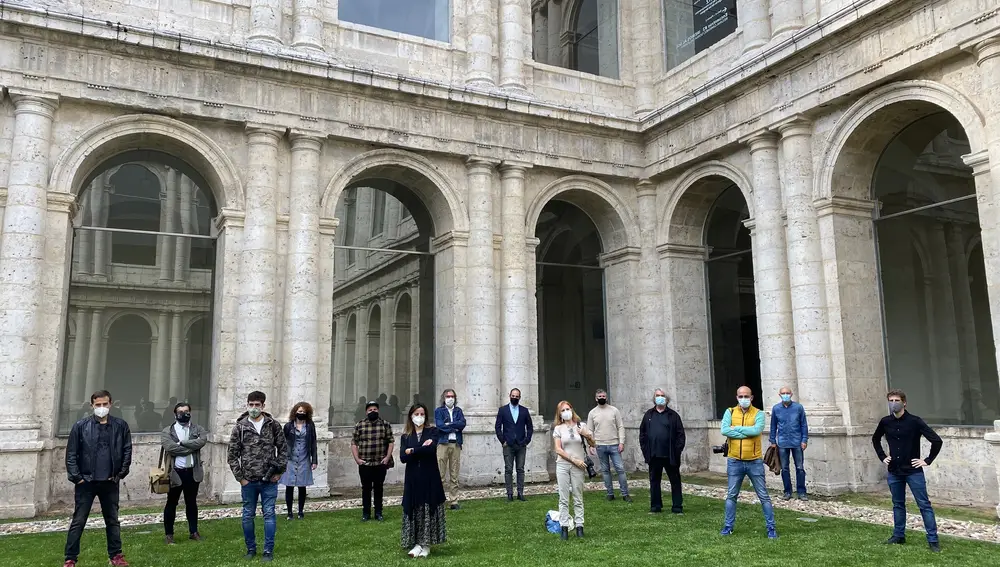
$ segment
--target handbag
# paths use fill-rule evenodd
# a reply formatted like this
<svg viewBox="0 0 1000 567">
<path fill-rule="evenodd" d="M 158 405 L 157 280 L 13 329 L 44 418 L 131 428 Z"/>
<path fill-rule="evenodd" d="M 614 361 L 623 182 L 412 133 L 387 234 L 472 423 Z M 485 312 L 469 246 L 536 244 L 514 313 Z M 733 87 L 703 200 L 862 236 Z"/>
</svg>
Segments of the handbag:
<svg viewBox="0 0 1000 567">
<path fill-rule="evenodd" d="M 149 478 L 150 490 L 152 494 L 165 494 L 169 492 L 170 488 L 170 482 L 169 475 L 164 466 L 164 449 L 161 447 L 159 455 L 158 466 L 150 468 Z"/>
</svg>

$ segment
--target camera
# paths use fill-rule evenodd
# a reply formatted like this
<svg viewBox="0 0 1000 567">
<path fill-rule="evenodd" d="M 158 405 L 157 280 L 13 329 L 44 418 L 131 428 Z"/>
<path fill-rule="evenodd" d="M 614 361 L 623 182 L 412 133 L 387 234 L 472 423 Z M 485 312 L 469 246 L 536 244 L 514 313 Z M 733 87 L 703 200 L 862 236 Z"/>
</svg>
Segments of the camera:
<svg viewBox="0 0 1000 567">
<path fill-rule="evenodd" d="M 728 449 L 728 441 L 720 445 L 712 446 L 712 452 L 715 454 L 725 454 Z"/>
<path fill-rule="evenodd" d="M 597 474 L 596 469 L 594 463 L 589 456 L 585 458 L 585 463 L 587 471 L 589 478 L 594 478 Z"/>
</svg>

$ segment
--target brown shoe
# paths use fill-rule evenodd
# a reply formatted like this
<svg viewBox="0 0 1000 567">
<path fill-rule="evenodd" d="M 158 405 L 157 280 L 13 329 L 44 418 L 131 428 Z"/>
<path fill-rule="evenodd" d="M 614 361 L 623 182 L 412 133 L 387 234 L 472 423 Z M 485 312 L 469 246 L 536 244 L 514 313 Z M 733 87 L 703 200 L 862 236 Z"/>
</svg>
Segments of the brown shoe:
<svg viewBox="0 0 1000 567">
<path fill-rule="evenodd" d="M 75 561 L 77 560 L 73 560 L 67 559 L 64 563 L 63 567 L 76 567 L 77 562 Z"/>
<path fill-rule="evenodd" d="M 189 538 L 190 540 L 201 541 L 202 539 L 199 533 L 195 532 L 195 533 L 190 534 Z"/>
<path fill-rule="evenodd" d="M 113 557 L 109 560 L 109 564 L 113 567 L 128 567 L 129 565 L 124 558 L 123 554 L 119 553 Z"/>
<path fill-rule="evenodd" d="M 165 538 L 165 544 L 168 545 L 173 545 L 175 544 L 174 537 L 173 535 L 166 535 Z"/>
</svg>

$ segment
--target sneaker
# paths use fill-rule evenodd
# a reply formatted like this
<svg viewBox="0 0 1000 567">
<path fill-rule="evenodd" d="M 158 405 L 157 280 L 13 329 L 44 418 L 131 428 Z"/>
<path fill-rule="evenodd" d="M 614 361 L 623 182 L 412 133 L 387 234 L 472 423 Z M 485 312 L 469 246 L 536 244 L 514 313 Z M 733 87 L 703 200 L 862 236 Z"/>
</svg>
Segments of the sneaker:
<svg viewBox="0 0 1000 567">
<path fill-rule="evenodd" d="M 385 521 L 382 514 L 377 514 L 375 517 L 376 521 L 381 522 Z"/>
<path fill-rule="evenodd" d="M 610 494 L 606 496 L 607 501 L 613 501 L 615 500 L 615 496 L 612 494 Z"/>
<path fill-rule="evenodd" d="M 521 494 L 516 498 L 520 501 L 525 502 L 526 500 L 525 496 L 522 494 Z"/>
<path fill-rule="evenodd" d="M 192 540 L 196 541 L 200 541 L 203 539 L 202 538 L 198 532 L 195 532 L 190 534 L 189 539 Z"/>
<path fill-rule="evenodd" d="M 286 520 L 290 521 L 294 520 L 294 516 L 290 513 L 286 515 Z"/>
<path fill-rule="evenodd" d="M 662 512 L 661 508 L 651 508 L 649 512 L 649 514 L 658 514 Z"/>
<path fill-rule="evenodd" d="M 732 534 L 733 532 L 733 528 L 731 527 L 722 527 L 724 528 L 720 531 L 720 535 L 724 536 L 728 536 Z"/>
<path fill-rule="evenodd" d="M 884 543 L 888 545 L 894 544 L 898 544 L 900 545 L 905 544 L 905 537 L 899 537 L 893 536 L 884 542 Z"/>
<path fill-rule="evenodd" d="M 273 552 L 265 552 L 262 554 L 261 561 L 264 562 L 272 562 L 274 558 L 273 557 Z"/>
<path fill-rule="evenodd" d="M 778 539 L 778 534 L 775 528 L 769 528 L 767 531 L 767 537 L 770 539 Z"/>
<path fill-rule="evenodd" d="M 253 560 L 256 556 L 256 550 L 249 550 L 243 557 L 244 560 Z"/>
<path fill-rule="evenodd" d="M 786 501 L 791 499 L 791 494 L 789 493 L 784 493 L 782 497 L 783 500 L 787 500 Z"/>
<path fill-rule="evenodd" d="M 174 537 L 173 535 L 166 535 L 165 538 L 165 544 L 168 545 L 173 545 L 175 544 Z"/>
<path fill-rule="evenodd" d="M 66 559 L 64 563 L 63 567 L 76 567 L 77 562 L 76 560 Z"/>
<path fill-rule="evenodd" d="M 368 514 L 363 514 L 361 520 L 363 522 L 368 522 L 370 519 L 370 515 Z"/>
<path fill-rule="evenodd" d="M 418 557 L 422 550 L 422 547 L 419 545 L 415 545 L 408 553 L 409 557 Z"/>
<path fill-rule="evenodd" d="M 622 498 L 623 501 L 628 503 L 632 503 L 633 502 L 632 498 L 628 495 L 624 495 Z"/>
<path fill-rule="evenodd" d="M 938 542 L 929 542 L 929 547 L 930 551 L 935 553 L 939 553 L 942 551 Z"/>
<path fill-rule="evenodd" d="M 299 512 L 297 516 L 297 519 L 301 520 L 304 519 L 304 512 Z"/>
<path fill-rule="evenodd" d="M 809 500 L 808 496 L 804 494 L 801 494 L 797 496 L 798 500 L 803 501 L 807 501 Z"/>
<path fill-rule="evenodd" d="M 430 548 L 428 547 L 421 547 L 421 549 L 417 557 L 428 557 L 430 552 Z"/>
<path fill-rule="evenodd" d="M 124 560 L 123 554 L 119 553 L 113 557 L 109 560 L 109 564 L 113 567 L 128 567 L 129 565 L 125 559 Z"/>
<path fill-rule="evenodd" d="M 460 510 L 460 505 L 457 503 L 453 503 L 455 504 L 451 504 L 449 508 L 451 510 Z"/>
</svg>

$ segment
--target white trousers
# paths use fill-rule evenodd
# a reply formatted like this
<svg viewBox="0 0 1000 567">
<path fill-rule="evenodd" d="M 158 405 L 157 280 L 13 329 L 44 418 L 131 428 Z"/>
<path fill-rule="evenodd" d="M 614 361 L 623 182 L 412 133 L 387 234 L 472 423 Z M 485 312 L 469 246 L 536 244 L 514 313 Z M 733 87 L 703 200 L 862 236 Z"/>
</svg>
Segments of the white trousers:
<svg viewBox="0 0 1000 567">
<path fill-rule="evenodd" d="M 582 527 L 584 523 L 584 510 L 583 491 L 585 479 L 584 471 L 568 462 L 556 461 L 556 474 L 558 487 L 560 523 L 562 527 Z M 574 513 L 571 521 L 569 511 L 569 500 L 572 492 Z"/>
</svg>

